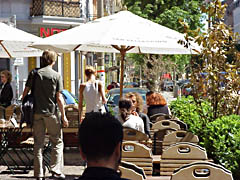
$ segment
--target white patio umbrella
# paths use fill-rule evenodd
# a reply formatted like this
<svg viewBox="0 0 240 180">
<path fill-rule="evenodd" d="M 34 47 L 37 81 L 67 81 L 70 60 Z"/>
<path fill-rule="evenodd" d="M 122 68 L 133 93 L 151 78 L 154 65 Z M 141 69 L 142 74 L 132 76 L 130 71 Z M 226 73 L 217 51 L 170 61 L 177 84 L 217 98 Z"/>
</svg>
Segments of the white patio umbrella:
<svg viewBox="0 0 240 180">
<path fill-rule="evenodd" d="M 43 49 L 51 49 L 60 52 L 67 52 L 75 50 L 95 52 L 106 52 L 121 53 L 121 69 L 120 92 L 120 96 L 122 96 L 123 82 L 124 60 L 126 53 L 140 53 L 163 54 L 192 54 L 191 49 L 184 48 L 182 45 L 178 44 L 178 40 L 184 40 L 184 35 L 178 32 L 133 14 L 128 11 L 123 11 L 109 16 L 103 17 L 79 26 L 44 39 L 41 41 L 33 44 L 32 47 Z"/>
<path fill-rule="evenodd" d="M 42 39 L 38 37 L 29 33 L 25 32 L 21 30 L 7 25 L 3 23 L 0 23 L 0 58 L 15 58 L 30 57 L 41 56 L 42 52 L 42 51 L 34 48 L 28 47 L 30 45 L 34 42 L 39 41 Z M 18 98 L 19 92 L 19 77 L 18 66 L 16 66 L 16 98 Z"/>
<path fill-rule="evenodd" d="M 41 38 L 13 27 L 7 25 L 3 23 L 0 23 L 0 58 L 13 58 L 28 57 L 41 56 L 42 51 L 39 50 L 34 48 L 28 47 L 28 46 L 34 42 L 42 40 L 41 39 Z"/>
</svg>

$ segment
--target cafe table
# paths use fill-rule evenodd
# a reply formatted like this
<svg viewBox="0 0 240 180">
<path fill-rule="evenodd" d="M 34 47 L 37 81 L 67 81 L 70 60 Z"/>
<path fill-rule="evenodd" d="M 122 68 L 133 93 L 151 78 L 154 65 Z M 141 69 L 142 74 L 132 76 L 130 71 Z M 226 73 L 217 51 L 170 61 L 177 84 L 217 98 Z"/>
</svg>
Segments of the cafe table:
<svg viewBox="0 0 240 180">
<path fill-rule="evenodd" d="M 14 174 L 14 170 L 18 170 L 22 168 L 23 166 L 23 171 L 25 171 L 30 170 L 32 165 L 33 165 L 33 153 L 34 141 L 32 136 L 25 139 L 24 138 L 23 134 L 29 132 L 29 135 L 32 131 L 33 130 L 25 125 L 24 124 L 21 128 L 17 123 L 14 127 L 14 125 L 8 122 L 4 124 L 0 124 L 0 164 L 4 166 L 7 166 L 8 170 L 13 174 Z M 48 136 L 46 134 L 45 141 L 43 152 L 43 161 L 44 165 L 48 168 L 49 171 L 50 167 L 50 160 L 51 144 L 50 144 Z"/>
<path fill-rule="evenodd" d="M 10 171 L 14 174 L 14 173 L 13 169 L 19 167 L 19 165 L 15 158 L 13 158 L 12 154 L 8 153 L 10 149 L 22 162 L 22 158 L 16 150 L 17 149 L 19 148 L 17 143 L 20 139 L 21 137 L 21 133 L 23 128 L 20 128 L 18 125 L 17 127 L 13 126 L 9 121 L 8 123 L 0 124 L 0 161 L 1 165 L 3 165 L 7 166 Z M 12 168 L 12 165 L 5 159 L 12 160 L 10 161 L 14 164 L 14 168 Z"/>
</svg>

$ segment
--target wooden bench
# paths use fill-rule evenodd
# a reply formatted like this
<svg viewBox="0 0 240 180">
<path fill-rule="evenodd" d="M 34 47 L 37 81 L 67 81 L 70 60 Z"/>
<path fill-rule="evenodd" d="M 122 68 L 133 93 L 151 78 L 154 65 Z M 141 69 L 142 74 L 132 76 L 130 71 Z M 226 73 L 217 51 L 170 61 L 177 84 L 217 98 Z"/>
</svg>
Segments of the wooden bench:
<svg viewBox="0 0 240 180">
<path fill-rule="evenodd" d="M 138 142 L 145 145 L 150 148 L 152 147 L 152 142 L 150 138 L 149 139 L 148 135 L 137 130 L 131 128 L 125 127 L 123 129 L 123 141 L 133 141 Z"/>
<path fill-rule="evenodd" d="M 158 121 L 170 119 L 173 118 L 171 116 L 163 113 L 159 113 L 152 115 L 150 118 L 150 122 L 154 123 Z"/>
<path fill-rule="evenodd" d="M 124 161 L 132 163 L 138 166 L 139 167 L 143 168 L 146 175 L 152 175 L 153 169 L 153 162 L 151 149 L 142 144 L 136 142 L 130 141 L 124 141 L 122 145 L 122 161 Z"/>
<path fill-rule="evenodd" d="M 178 131 L 173 131 L 170 133 L 164 136 L 162 145 L 162 149 L 166 149 L 167 148 L 172 144 L 174 144 L 178 142 L 188 142 L 197 144 L 199 141 L 198 136 L 193 134 L 193 133 L 181 130 L 176 130 Z"/>
<path fill-rule="evenodd" d="M 139 167 L 136 165 L 135 164 L 124 161 L 121 161 L 121 165 L 120 163 L 119 169 L 121 173 L 121 177 L 124 178 L 128 179 L 141 180 L 146 179 L 146 176 L 144 172 L 143 168 Z"/>
<path fill-rule="evenodd" d="M 160 175 L 164 176 L 168 176 L 173 174 L 174 170 L 184 165 L 201 160 L 208 161 L 206 150 L 200 146 L 192 143 L 184 142 L 180 142 L 182 143 L 177 143 L 170 146 L 168 149 L 164 150 L 160 160 Z"/>
<path fill-rule="evenodd" d="M 209 162 L 203 162 L 199 161 L 201 162 L 196 162 L 186 165 L 185 165 L 178 169 L 174 171 L 174 172 L 172 175 L 171 180 L 182 180 L 184 176 L 184 180 L 198 180 L 202 179 L 207 180 L 233 180 L 233 178 L 231 172 L 223 167 L 219 165 Z"/>
</svg>

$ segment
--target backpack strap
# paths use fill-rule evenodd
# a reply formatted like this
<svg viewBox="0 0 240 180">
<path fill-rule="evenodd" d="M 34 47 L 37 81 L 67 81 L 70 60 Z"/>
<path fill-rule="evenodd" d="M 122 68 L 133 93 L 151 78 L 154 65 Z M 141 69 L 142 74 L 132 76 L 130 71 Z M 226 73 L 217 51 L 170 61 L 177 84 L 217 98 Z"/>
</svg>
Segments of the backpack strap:
<svg viewBox="0 0 240 180">
<path fill-rule="evenodd" d="M 35 84 L 35 81 L 38 70 L 39 69 L 34 68 L 36 69 L 33 69 L 33 76 L 32 81 L 31 94 L 33 95 L 35 87 L 34 88 Z"/>
</svg>

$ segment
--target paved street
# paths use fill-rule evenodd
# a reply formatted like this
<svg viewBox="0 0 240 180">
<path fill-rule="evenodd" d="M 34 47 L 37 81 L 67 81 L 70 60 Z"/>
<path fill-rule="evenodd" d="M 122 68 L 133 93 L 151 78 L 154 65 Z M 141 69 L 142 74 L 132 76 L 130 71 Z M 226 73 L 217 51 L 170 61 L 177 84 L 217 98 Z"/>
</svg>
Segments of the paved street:
<svg viewBox="0 0 240 180">
<path fill-rule="evenodd" d="M 33 170 L 31 170 L 27 173 L 23 173 L 19 171 L 19 174 L 17 171 L 15 175 L 9 174 L 7 174 L 5 166 L 0 166 L 0 172 L 1 172 L 0 176 L 0 180 L 29 180 L 34 179 L 33 174 Z M 63 171 L 66 176 L 66 180 L 72 180 L 77 177 L 81 175 L 84 169 L 84 167 L 82 166 L 64 166 L 64 170 Z M 46 180 L 50 179 L 51 174 L 47 173 L 46 176 L 47 177 Z"/>
<path fill-rule="evenodd" d="M 166 91 L 162 91 L 160 92 L 166 100 L 168 104 L 169 105 L 171 101 L 175 100 L 177 99 L 173 97 L 173 92 Z"/>
</svg>

